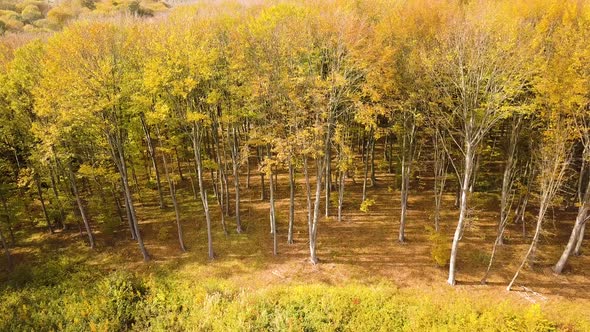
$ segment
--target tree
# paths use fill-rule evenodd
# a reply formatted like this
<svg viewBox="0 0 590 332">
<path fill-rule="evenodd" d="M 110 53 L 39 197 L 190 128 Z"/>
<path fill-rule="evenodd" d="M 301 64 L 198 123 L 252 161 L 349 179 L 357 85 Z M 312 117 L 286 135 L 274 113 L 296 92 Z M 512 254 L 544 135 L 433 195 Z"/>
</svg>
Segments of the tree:
<svg viewBox="0 0 590 332">
<path fill-rule="evenodd" d="M 91 125 L 104 137 L 104 147 L 109 152 L 120 177 L 132 230 L 137 241 L 145 262 L 150 259 L 142 238 L 134 205 L 134 199 L 129 181 L 128 164 L 128 156 L 126 146 L 130 125 L 130 121 L 133 117 L 129 103 L 132 95 L 137 72 L 133 70 L 134 64 L 133 42 L 127 31 L 110 23 L 86 23 L 74 25 L 50 40 L 47 46 L 47 59 L 44 65 L 44 88 L 49 89 L 54 99 L 41 106 L 47 113 L 56 112 L 58 116 L 71 117 L 76 113 L 81 116 L 86 126 Z M 72 181 L 72 187 L 76 182 Z"/>
<path fill-rule="evenodd" d="M 507 111 L 504 106 L 511 103 L 520 90 L 527 82 L 527 73 L 523 69 L 527 59 L 526 53 L 522 52 L 526 48 L 523 30 L 510 30 L 511 26 L 507 29 L 505 22 L 486 17 L 484 13 L 493 11 L 493 4 L 487 4 L 480 10 L 473 9 L 468 11 L 466 5 L 458 8 L 459 15 L 449 18 L 446 28 L 438 39 L 433 53 L 423 53 L 430 79 L 435 83 L 439 97 L 435 101 L 439 106 L 439 115 L 443 125 L 449 136 L 463 155 L 459 217 L 453 239 L 450 259 L 448 284 L 455 285 L 455 270 L 459 243 L 467 216 L 468 201 L 474 168 L 474 164 L 477 148 L 485 136 L 496 123 L 505 116 Z"/>
</svg>

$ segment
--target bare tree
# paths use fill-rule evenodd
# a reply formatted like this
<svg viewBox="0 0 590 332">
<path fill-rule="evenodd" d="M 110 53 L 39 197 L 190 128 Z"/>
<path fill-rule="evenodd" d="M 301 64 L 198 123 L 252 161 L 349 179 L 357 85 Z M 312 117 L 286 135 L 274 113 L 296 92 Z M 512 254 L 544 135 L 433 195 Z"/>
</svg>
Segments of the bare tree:
<svg viewBox="0 0 590 332">
<path fill-rule="evenodd" d="M 538 243 L 546 213 L 563 181 L 565 173 L 568 167 L 571 156 L 567 135 L 568 131 L 564 124 L 558 121 L 547 130 L 543 144 L 538 150 L 537 164 L 539 169 L 538 174 L 539 198 L 539 210 L 537 216 L 535 232 L 530 245 L 521 263 L 507 288 L 509 292 L 518 276 L 530 257 L 533 257 Z"/>
</svg>

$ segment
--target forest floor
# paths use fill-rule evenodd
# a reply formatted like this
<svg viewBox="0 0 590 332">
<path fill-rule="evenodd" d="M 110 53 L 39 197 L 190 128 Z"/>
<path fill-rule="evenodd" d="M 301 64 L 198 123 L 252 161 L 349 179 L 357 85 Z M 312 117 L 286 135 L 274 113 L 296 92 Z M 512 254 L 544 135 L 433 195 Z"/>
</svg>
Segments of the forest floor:
<svg viewBox="0 0 590 332">
<path fill-rule="evenodd" d="M 416 289 L 444 296 L 450 292 L 495 303 L 503 301 L 524 305 L 536 303 L 556 315 L 571 307 L 590 317 L 590 255 L 571 257 L 563 274 L 558 276 L 552 273 L 551 266 L 557 261 L 571 229 L 576 211 L 553 211 L 544 226 L 545 230 L 540 242 L 534 267 L 525 269 L 518 279 L 512 292 L 507 292 L 506 288 L 530 243 L 530 234 L 523 240 L 522 224 L 510 224 L 506 234 L 506 244 L 499 248 L 487 285 L 481 285 L 480 281 L 485 272 L 495 235 L 499 204 L 494 195 L 476 195 L 473 209 L 459 248 L 457 278 L 457 284 L 454 288 L 446 284 L 448 269 L 438 267 L 431 258 L 427 227 L 433 227 L 433 193 L 422 187 L 414 188 L 410 195 L 406 234 L 407 242 L 401 245 L 397 240 L 399 225 L 399 192 L 391 190 L 393 177 L 381 175 L 374 186 L 368 188 L 368 198 L 376 200 L 367 213 L 360 212 L 362 182 L 347 180 L 342 223 L 334 216 L 320 219 L 317 248 L 320 263 L 314 266 L 308 260 L 307 223 L 303 179 L 298 178 L 294 235 L 295 244 L 287 245 L 287 233 L 289 194 L 286 175 L 280 175 L 277 196 L 279 254 L 273 257 L 268 212 L 269 202 L 260 200 L 260 177 L 252 176 L 250 190 L 242 183 L 242 234 L 235 233 L 235 217 L 226 217 L 229 233 L 226 237 L 222 231 L 219 207 L 212 203 L 213 243 L 216 259 L 209 262 L 206 253 L 207 240 L 203 214 L 188 185 L 179 189 L 179 199 L 187 253 L 179 250 L 172 206 L 161 210 L 156 203 L 156 190 L 138 199 L 137 211 L 144 240 L 153 260 L 145 264 L 135 241 L 131 240 L 125 224 L 111 234 L 97 232 L 97 249 L 92 251 L 86 247 L 82 237 L 74 230 L 49 235 L 41 229 L 33 236 L 23 237 L 12 251 L 17 262 L 30 264 L 42 259 L 64 255 L 83 255 L 84 264 L 106 271 L 125 270 L 143 274 L 155 273 L 164 269 L 184 278 L 197 280 L 211 278 L 221 279 L 248 291 L 275 285 L 325 284 L 329 285 L 358 284 L 369 285 L 387 283 L 401 289 Z M 454 205 L 454 195 L 447 195 L 444 202 L 441 225 L 443 232 L 450 238 L 455 229 L 458 212 Z M 531 231 L 533 220 L 528 220 Z M 7 276 L 0 272 L 2 280 Z"/>
</svg>

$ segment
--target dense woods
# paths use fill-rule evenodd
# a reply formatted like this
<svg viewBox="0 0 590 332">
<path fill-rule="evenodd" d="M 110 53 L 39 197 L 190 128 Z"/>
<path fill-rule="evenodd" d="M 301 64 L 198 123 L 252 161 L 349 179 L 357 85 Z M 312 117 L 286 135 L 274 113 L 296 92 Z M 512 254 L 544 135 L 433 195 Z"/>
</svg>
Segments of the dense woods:
<svg viewBox="0 0 590 332">
<path fill-rule="evenodd" d="M 326 219 L 345 224 L 349 192 L 362 190 L 362 203 L 354 207 L 371 219 L 372 186 L 388 186 L 394 197 L 387 204 L 401 203 L 400 214 L 389 216 L 400 245 L 412 246 L 406 225 L 417 222 L 427 223 L 436 245 L 431 254 L 440 266 L 448 269 L 448 283 L 454 286 L 463 231 L 479 217 L 471 202 L 482 192 L 497 196 L 495 236 L 487 241 L 493 244 L 482 283 L 501 261 L 494 261 L 495 253 L 511 243 L 505 239 L 507 229 L 514 229 L 529 247 L 517 257 L 519 267 L 505 283 L 510 290 L 525 266 L 534 264 L 551 210 L 576 210 L 575 220 L 558 220 L 553 226 L 571 233 L 552 269 L 560 275 L 568 263 L 583 253 L 586 224 L 590 216 L 590 119 L 590 5 L 584 1 L 413 1 L 282 1 L 260 4 L 228 2 L 176 6 L 165 14 L 146 19 L 133 14 L 114 17 L 89 16 L 51 34 L 6 34 L 0 41 L 0 238 L 5 257 L 3 266 L 14 268 L 11 250 L 16 244 L 14 233 L 44 226 L 49 233 L 77 232 L 90 248 L 97 248 L 96 233 L 108 235 L 121 228 L 137 243 L 137 257 L 149 262 L 151 238 L 144 233 L 138 204 L 173 210 L 178 251 L 192 250 L 182 233 L 189 227 L 205 227 L 207 236 L 207 257 L 213 261 L 227 240 L 214 234 L 220 228 L 225 235 L 248 233 L 242 190 L 258 190 L 260 201 L 268 205 L 268 220 L 249 220 L 265 224 L 273 239 L 272 253 L 279 256 L 290 249 L 278 242 L 306 242 L 310 264 L 322 264 L 321 244 L 317 240 Z M 432 220 L 411 220 L 408 201 L 418 189 L 431 195 Z M 454 196 L 459 218 L 445 222 L 451 237 L 439 237 L 443 196 Z M 199 203 L 199 215 L 190 215 L 191 223 L 181 223 L 183 211 L 178 189 Z M 288 219 L 277 218 L 278 185 L 288 185 Z M 305 205 L 306 234 L 294 233 L 296 204 Z M 380 173 L 391 175 L 389 184 L 377 178 Z"/>
</svg>

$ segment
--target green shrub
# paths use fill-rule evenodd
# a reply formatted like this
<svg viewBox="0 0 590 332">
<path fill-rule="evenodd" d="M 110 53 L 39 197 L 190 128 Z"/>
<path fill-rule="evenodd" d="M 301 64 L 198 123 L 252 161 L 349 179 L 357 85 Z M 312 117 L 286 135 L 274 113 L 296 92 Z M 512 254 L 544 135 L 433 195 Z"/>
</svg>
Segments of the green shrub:
<svg viewBox="0 0 590 332">
<path fill-rule="evenodd" d="M 159 241 L 165 241 L 170 239 L 171 237 L 172 227 L 170 226 L 163 226 L 159 228 L 157 237 Z"/>
<path fill-rule="evenodd" d="M 442 232 L 437 232 L 431 227 L 427 227 L 428 235 L 428 241 L 429 241 L 431 257 L 439 267 L 444 267 L 449 263 L 450 257 L 450 241 L 446 235 Z"/>
<path fill-rule="evenodd" d="M 482 250 L 476 249 L 469 251 L 469 261 L 473 264 L 479 266 L 486 266 L 489 262 L 490 258 L 490 254 L 487 252 Z"/>
<path fill-rule="evenodd" d="M 370 207 L 374 205 L 375 204 L 375 200 L 373 199 L 366 199 L 361 203 L 360 210 L 361 211 L 365 213 L 366 213 L 369 211 Z"/>
<path fill-rule="evenodd" d="M 25 7 L 21 13 L 22 19 L 28 22 L 32 22 L 39 19 L 43 18 L 43 16 L 41 12 L 37 6 L 32 4 L 30 4 Z"/>
<path fill-rule="evenodd" d="M 102 295 L 100 306 L 102 309 L 102 315 L 101 319 L 106 319 L 111 323 L 114 330 L 125 330 L 130 328 L 135 321 L 136 316 L 136 312 L 141 305 L 141 302 L 148 291 L 141 280 L 128 273 L 114 273 L 102 281 L 98 287 L 99 294 Z"/>
<path fill-rule="evenodd" d="M 580 316 L 570 321 L 560 316 L 551 320 L 539 305 L 525 306 L 511 302 L 493 303 L 488 299 L 468 298 L 452 290 L 426 291 L 410 290 L 400 291 L 388 284 L 371 286 L 352 284 L 341 286 L 318 285 L 274 286 L 256 290 L 241 290 L 229 282 L 220 279 L 184 280 L 167 273 L 141 278 L 128 273 L 119 272 L 103 275 L 84 269 L 74 271 L 69 267 L 70 273 L 54 286 L 40 286 L 48 282 L 40 282 L 34 287 L 15 288 L 9 287 L 0 290 L 0 331 L 43 331 L 48 330 L 71 331 L 330 331 L 511 331 L 553 331 L 567 327 L 580 331 L 589 324 L 587 317 Z M 50 274 L 41 272 L 34 277 L 41 278 Z"/>
</svg>

